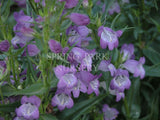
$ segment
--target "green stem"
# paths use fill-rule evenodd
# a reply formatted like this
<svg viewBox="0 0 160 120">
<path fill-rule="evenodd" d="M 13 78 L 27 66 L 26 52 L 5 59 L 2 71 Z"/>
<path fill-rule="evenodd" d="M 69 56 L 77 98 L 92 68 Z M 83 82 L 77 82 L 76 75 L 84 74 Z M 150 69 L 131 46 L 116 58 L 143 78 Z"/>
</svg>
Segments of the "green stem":
<svg viewBox="0 0 160 120">
<path fill-rule="evenodd" d="M 126 97 L 125 96 L 124 101 L 125 108 L 127 120 L 130 120 L 130 113 L 127 101 Z"/>
<path fill-rule="evenodd" d="M 3 95 L 1 90 L 1 86 L 0 89 L 0 93 L 2 101 L 3 105 L 4 104 L 4 100 Z"/>
</svg>

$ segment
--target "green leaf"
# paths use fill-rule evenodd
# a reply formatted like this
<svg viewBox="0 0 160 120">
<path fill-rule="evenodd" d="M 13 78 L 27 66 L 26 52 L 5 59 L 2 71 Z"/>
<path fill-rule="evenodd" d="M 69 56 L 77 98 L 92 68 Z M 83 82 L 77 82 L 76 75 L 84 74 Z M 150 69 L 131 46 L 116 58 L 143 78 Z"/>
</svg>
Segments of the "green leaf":
<svg viewBox="0 0 160 120">
<path fill-rule="evenodd" d="M 130 110 L 130 116 L 134 119 L 136 119 L 140 117 L 141 110 L 140 101 L 140 93 L 139 95 L 140 87 L 140 81 L 141 80 L 137 79 L 133 81 L 132 80 L 132 84 L 128 92 L 127 96 L 128 98 L 128 102 Z"/>
<path fill-rule="evenodd" d="M 24 89 L 18 90 L 14 89 L 7 85 L 2 87 L 2 92 L 4 96 L 20 95 L 41 95 L 47 91 L 48 89 L 44 87 L 42 83 L 35 83 L 37 84 L 32 84 L 32 85 Z"/>
<path fill-rule="evenodd" d="M 58 120 L 56 117 L 49 114 L 43 114 L 45 115 L 40 115 L 40 116 L 39 120 Z"/>
<path fill-rule="evenodd" d="M 149 49 L 144 49 L 143 52 L 146 57 L 154 64 L 156 64 L 160 63 L 160 54 L 158 52 L 151 48 L 147 48 Z"/>
<path fill-rule="evenodd" d="M 113 30 L 115 23 L 120 16 L 122 14 L 121 13 L 117 14 L 117 15 L 113 20 L 111 24 L 111 27 Z"/>
<path fill-rule="evenodd" d="M 160 77 L 160 64 L 156 64 L 158 65 L 148 66 L 144 66 L 145 70 L 145 76 L 158 77 Z"/>
<path fill-rule="evenodd" d="M 59 116 L 58 116 L 60 120 L 65 120 L 63 119 L 70 120 L 78 120 L 78 118 L 86 112 L 92 107 L 98 103 L 104 98 L 107 96 L 106 94 L 104 95 L 99 95 L 97 98 L 96 96 L 87 100 L 80 102 L 74 105 L 73 108 L 64 110 L 62 113 L 61 112 Z"/>
<path fill-rule="evenodd" d="M 3 112 L 10 112 L 8 113 L 13 112 L 14 112 L 17 107 L 20 106 L 20 102 L 15 102 L 15 103 L 3 105 L 0 105 L 0 111 Z"/>
</svg>

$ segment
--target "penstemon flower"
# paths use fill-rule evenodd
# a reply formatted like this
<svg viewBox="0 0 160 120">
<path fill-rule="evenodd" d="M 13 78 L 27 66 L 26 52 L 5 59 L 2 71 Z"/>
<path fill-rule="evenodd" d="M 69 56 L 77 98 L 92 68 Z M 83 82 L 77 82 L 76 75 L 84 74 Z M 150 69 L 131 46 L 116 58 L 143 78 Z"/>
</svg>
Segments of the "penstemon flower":
<svg viewBox="0 0 160 120">
<path fill-rule="evenodd" d="M 105 71 L 103 72 L 110 71 L 112 77 L 113 76 L 114 76 L 116 72 L 116 69 L 113 64 L 110 63 L 110 60 L 102 60 L 99 65 L 98 68 L 98 70 Z"/>
<path fill-rule="evenodd" d="M 122 66 L 123 67 L 129 71 L 130 72 L 134 74 L 134 77 L 136 77 L 140 76 L 141 79 L 143 79 L 145 75 L 145 69 L 144 71 L 143 65 L 145 62 L 145 58 L 143 57 L 141 57 L 139 61 L 134 60 L 130 60 L 132 59 L 126 61 Z"/>
<path fill-rule="evenodd" d="M 111 108 L 106 104 L 104 104 L 103 107 L 102 111 L 103 111 L 104 116 L 104 120 L 113 120 L 118 116 L 119 112 L 118 113 L 117 109 L 113 108 Z"/>
<path fill-rule="evenodd" d="M 34 96 L 29 97 L 29 98 L 25 96 L 23 96 L 21 100 L 21 104 L 23 104 L 18 108 L 16 110 L 17 117 L 24 117 L 26 119 L 38 119 L 39 117 L 39 111 L 38 109 L 41 103 L 41 101 L 38 97 Z"/>
<path fill-rule="evenodd" d="M 125 61 L 132 58 L 134 55 L 134 48 L 133 44 L 130 44 L 126 45 L 128 44 L 123 44 L 121 48 L 121 49 L 120 53 L 123 54 L 122 59 L 124 61 Z"/>
<path fill-rule="evenodd" d="M 120 13 L 120 7 L 117 1 L 113 3 L 108 12 L 110 15 L 114 14 L 116 11 L 116 13 Z"/>
<path fill-rule="evenodd" d="M 74 87 L 77 83 L 77 79 L 75 75 L 76 71 L 76 70 L 73 65 L 71 68 L 60 65 L 55 68 L 54 67 L 54 71 L 56 76 L 59 80 L 57 87 L 60 88 L 73 88 L 73 85 Z"/>
<path fill-rule="evenodd" d="M 50 50 L 54 53 L 61 53 L 62 52 L 62 48 L 61 44 L 57 41 L 53 40 L 49 40 L 49 42 L 48 42 Z"/>
<path fill-rule="evenodd" d="M 98 35 L 100 38 L 100 45 L 102 49 L 106 49 L 108 45 L 109 50 L 114 50 L 112 49 L 117 48 L 119 43 L 118 38 L 119 37 L 121 36 L 123 32 L 121 30 L 115 31 L 114 31 L 110 28 L 102 26 L 100 27 L 99 27 L 98 31 Z"/>
<path fill-rule="evenodd" d="M 9 40 L 4 40 L 0 42 L 0 51 L 5 52 L 7 52 L 9 50 L 10 46 L 9 42 L 7 41 Z"/>
<path fill-rule="evenodd" d="M 111 90 L 118 90 L 120 92 L 124 92 L 125 89 L 129 89 L 131 84 L 131 81 L 129 79 L 129 75 L 127 70 L 118 69 L 116 72 L 115 76 L 111 81 L 110 86 Z"/>
<path fill-rule="evenodd" d="M 84 14 L 76 13 L 71 13 L 69 16 L 70 20 L 77 25 L 88 25 L 90 22 L 90 20 L 88 16 Z"/>
<path fill-rule="evenodd" d="M 64 110 L 66 106 L 66 108 L 71 108 L 72 107 L 74 103 L 71 97 L 67 94 L 61 91 L 57 91 L 57 92 L 54 97 L 53 97 L 51 102 L 52 104 L 52 106 L 58 106 L 59 111 L 60 110 Z"/>
</svg>

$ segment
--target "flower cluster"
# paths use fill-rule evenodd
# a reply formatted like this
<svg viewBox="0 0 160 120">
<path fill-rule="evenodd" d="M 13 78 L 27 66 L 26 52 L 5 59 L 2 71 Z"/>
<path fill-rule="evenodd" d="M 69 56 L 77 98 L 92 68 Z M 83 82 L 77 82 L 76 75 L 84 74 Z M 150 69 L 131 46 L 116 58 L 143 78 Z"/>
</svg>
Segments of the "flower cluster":
<svg viewBox="0 0 160 120">
<path fill-rule="evenodd" d="M 133 77 L 140 77 L 142 80 L 145 76 L 145 72 L 143 65 L 145 62 L 145 58 L 141 57 L 139 61 L 135 60 L 137 59 L 134 54 L 134 44 L 123 44 L 118 52 L 118 59 L 114 61 L 113 59 L 114 49 L 118 50 L 119 41 L 124 31 L 121 29 L 110 28 L 108 24 L 102 24 L 100 19 L 96 18 L 98 23 L 93 22 L 94 17 L 83 12 L 79 12 L 75 9 L 77 5 L 81 5 L 78 0 L 59 0 L 55 1 L 54 6 L 47 8 L 49 6 L 46 0 L 38 0 L 30 1 L 26 4 L 26 0 L 14 0 L 19 6 L 25 8 L 33 7 L 35 11 L 33 15 L 30 13 L 25 14 L 25 11 L 21 10 L 18 12 L 14 12 L 13 16 L 17 24 L 13 27 L 14 37 L 11 39 L 5 39 L 0 42 L 0 52 L 9 56 L 2 60 L 0 60 L 0 79 L 7 77 L 1 82 L 0 80 L 0 87 L 11 86 L 17 92 L 12 92 L 17 95 L 21 89 L 28 89 L 28 86 L 34 84 L 38 84 L 42 85 L 44 91 L 38 91 L 42 96 L 42 93 L 45 97 L 41 99 L 34 95 L 29 97 L 25 96 L 21 97 L 21 105 L 15 110 L 16 118 L 14 114 L 14 120 L 30 120 L 39 119 L 41 113 L 46 113 L 46 107 L 50 102 L 52 107 L 57 107 L 61 111 L 67 108 L 72 108 L 74 104 L 74 100 L 78 98 L 82 93 L 86 93 L 92 97 L 92 93 L 97 96 L 104 93 L 104 89 L 101 93 L 100 83 L 109 83 L 109 86 L 105 87 L 106 91 L 109 91 L 110 94 L 116 96 L 116 101 L 119 101 L 125 97 L 125 90 L 129 89 L 131 85 L 130 75 L 133 74 Z M 103 107 L 104 120 L 112 120 L 116 118 L 119 113 L 115 108 L 110 108 L 106 103 Z M 68 55 L 63 65 L 63 61 L 55 59 L 50 61 L 46 57 L 49 52 L 55 55 L 63 54 L 61 56 Z M 111 16 L 114 12 L 119 13 L 120 11 L 120 6 L 118 2 L 114 1 L 108 12 Z M 109 59 L 103 58 L 105 59 L 95 60 L 94 57 L 102 51 L 102 53 L 106 53 Z M 87 10 L 90 9 L 92 5 L 89 0 L 82 0 L 83 7 Z M 55 13 L 58 8 L 54 7 L 59 5 L 64 4 L 64 9 L 60 10 L 60 14 Z M 57 78 L 59 82 L 52 87 L 52 77 Z M 64 30 L 59 24 L 65 24 L 66 20 L 68 25 Z M 129 3 L 129 0 L 122 0 L 122 4 Z M 93 71 L 93 67 L 97 65 L 98 71 Z M 103 75 L 107 73 L 109 79 L 105 79 Z M 39 109 L 41 103 L 42 99 L 42 104 L 45 102 L 44 106 L 42 105 L 42 109 Z M 47 100 L 45 98 L 46 96 L 52 98 Z M 52 21 L 55 25 L 49 25 Z M 99 0 L 96 4 L 101 4 Z M 102 9 L 106 9 L 104 5 Z M 38 9 L 42 7 L 42 11 Z M 53 92 L 49 89 L 53 88 Z M 24 94 L 28 96 L 32 94 Z M 45 12 L 50 9 L 50 12 Z M 70 11 L 73 9 L 74 13 Z M 53 19 L 51 15 L 55 17 Z M 56 26 L 57 23 L 60 26 Z M 96 46 L 92 46 L 93 43 Z M 4 80 L 9 79 L 8 81 Z M 4 75 L 8 74 L 8 76 Z"/>
<path fill-rule="evenodd" d="M 97 95 L 99 95 L 99 79 L 101 75 L 94 75 L 92 74 L 88 71 L 83 71 L 77 72 L 77 71 L 74 66 L 70 67 L 71 68 L 60 65 L 55 68 L 54 69 L 55 74 L 56 76 L 59 80 L 57 87 L 58 87 L 57 91 L 55 95 L 52 99 L 52 105 L 54 106 L 58 106 L 59 110 L 63 110 L 65 107 L 70 108 L 73 106 L 73 101 L 71 97 L 71 93 L 73 93 L 74 98 L 78 98 L 80 94 L 80 92 L 86 93 L 90 94 L 94 92 Z"/>
</svg>

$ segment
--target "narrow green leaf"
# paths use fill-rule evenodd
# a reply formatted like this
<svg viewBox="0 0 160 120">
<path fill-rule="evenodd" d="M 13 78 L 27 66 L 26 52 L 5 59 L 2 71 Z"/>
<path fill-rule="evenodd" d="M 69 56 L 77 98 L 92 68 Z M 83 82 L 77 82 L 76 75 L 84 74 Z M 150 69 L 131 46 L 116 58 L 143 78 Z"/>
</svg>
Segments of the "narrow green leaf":
<svg viewBox="0 0 160 120">
<path fill-rule="evenodd" d="M 59 116 L 58 116 L 60 120 L 65 120 L 63 119 L 70 120 L 76 120 L 82 115 L 89 109 L 95 105 L 95 104 L 99 103 L 102 99 L 106 97 L 108 95 L 104 94 L 106 95 L 99 95 L 98 97 L 94 97 L 87 100 L 81 102 L 74 105 L 73 108 L 64 110 Z"/>
<path fill-rule="evenodd" d="M 24 89 L 18 90 L 14 89 L 7 85 L 2 87 L 2 92 L 4 96 L 20 95 L 41 95 L 47 91 L 48 89 L 44 87 L 42 83 L 37 83 L 33 84 L 30 86 Z"/>
<path fill-rule="evenodd" d="M 0 111 L 2 112 L 6 112 L 11 113 L 9 112 L 14 112 L 17 107 L 21 105 L 20 104 L 19 102 L 15 102 L 15 103 L 3 105 L 0 105 Z"/>
<path fill-rule="evenodd" d="M 160 77 L 160 64 L 156 64 L 158 65 L 148 66 L 144 66 L 145 70 L 145 76 L 158 77 Z"/>
<path fill-rule="evenodd" d="M 143 52 L 146 57 L 154 64 L 156 64 L 160 63 L 160 54 L 152 48 L 147 48 L 149 49 L 144 49 Z"/>
<path fill-rule="evenodd" d="M 42 116 L 41 114 L 39 120 L 58 120 L 55 116 L 48 114 L 43 114 Z"/>
</svg>

